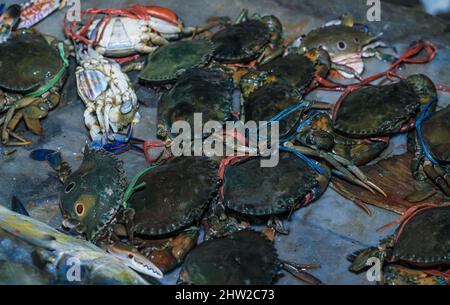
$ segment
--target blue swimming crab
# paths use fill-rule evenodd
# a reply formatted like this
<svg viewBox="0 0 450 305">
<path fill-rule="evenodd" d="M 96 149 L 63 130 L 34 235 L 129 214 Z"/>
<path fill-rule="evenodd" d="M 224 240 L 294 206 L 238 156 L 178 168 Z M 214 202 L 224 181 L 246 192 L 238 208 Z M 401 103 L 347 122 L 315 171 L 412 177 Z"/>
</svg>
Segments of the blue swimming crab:
<svg viewBox="0 0 450 305">
<path fill-rule="evenodd" d="M 387 58 L 387 55 L 382 54 L 376 49 L 380 47 L 386 47 L 386 44 L 379 40 L 380 36 L 372 34 L 368 31 L 367 26 L 354 23 L 351 15 L 345 14 L 340 20 L 327 23 L 325 26 L 315 29 L 305 35 L 300 37 L 293 42 L 292 46 L 296 47 L 300 47 L 306 50 L 313 48 L 321 48 L 329 53 L 332 63 L 332 68 L 337 71 L 343 76 L 347 78 L 360 77 L 364 70 L 363 58 L 376 56 L 380 58 Z"/>
</svg>

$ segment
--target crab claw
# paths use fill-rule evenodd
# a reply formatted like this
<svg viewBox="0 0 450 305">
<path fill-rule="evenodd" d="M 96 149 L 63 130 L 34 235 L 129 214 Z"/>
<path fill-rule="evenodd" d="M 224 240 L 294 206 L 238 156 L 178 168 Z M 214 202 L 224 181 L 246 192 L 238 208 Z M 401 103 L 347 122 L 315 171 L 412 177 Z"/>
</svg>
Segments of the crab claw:
<svg viewBox="0 0 450 305">
<path fill-rule="evenodd" d="M 301 153 L 311 156 L 322 158 L 330 164 L 339 171 L 340 175 L 344 178 L 355 184 L 360 186 L 375 194 L 374 189 L 379 192 L 386 197 L 386 193 L 380 188 L 373 183 L 369 181 L 367 177 L 355 166 L 349 161 L 341 157 L 331 153 L 315 150 L 307 147 L 301 146 L 297 146 L 291 145 L 291 148 Z M 345 168 L 348 167 L 349 169 Z"/>
<path fill-rule="evenodd" d="M 314 276 L 302 270 L 307 268 L 302 268 L 303 265 L 293 263 L 285 261 L 281 261 L 282 267 L 285 270 L 291 274 L 298 279 L 305 282 L 305 283 L 313 285 L 323 285 L 324 283 L 320 280 Z M 316 269 L 318 268 L 313 268 Z"/>
<path fill-rule="evenodd" d="M 107 246 L 107 252 L 111 254 L 120 260 L 130 268 L 136 271 L 149 276 L 159 279 L 163 278 L 163 274 L 161 270 L 149 260 L 145 257 L 136 251 L 131 250 L 120 247 L 114 244 Z"/>
</svg>

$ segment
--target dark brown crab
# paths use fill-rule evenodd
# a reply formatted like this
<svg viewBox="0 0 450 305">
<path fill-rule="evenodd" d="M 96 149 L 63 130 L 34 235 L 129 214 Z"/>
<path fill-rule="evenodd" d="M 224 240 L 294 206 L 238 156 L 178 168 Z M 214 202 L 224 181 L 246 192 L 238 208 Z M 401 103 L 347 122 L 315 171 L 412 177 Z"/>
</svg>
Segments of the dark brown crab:
<svg viewBox="0 0 450 305">
<path fill-rule="evenodd" d="M 192 251 L 191 255 L 187 258 L 182 267 L 179 277 L 178 283 L 182 284 L 197 285 L 234 285 L 238 284 L 243 285 L 265 285 L 272 284 L 275 280 L 281 269 L 283 268 L 299 279 L 311 284 L 322 284 L 321 281 L 303 270 L 309 267 L 290 263 L 280 260 L 274 247 L 272 242 L 261 233 L 250 230 L 244 230 L 232 234 L 224 238 L 205 241 Z"/>
<path fill-rule="evenodd" d="M 334 139 L 334 144 L 329 147 L 337 154 L 351 161 L 357 165 L 365 164 L 380 154 L 383 149 L 387 147 L 389 137 L 394 134 L 408 131 L 414 127 L 414 121 L 422 107 L 437 96 L 436 89 L 432 81 L 426 76 L 422 74 L 409 75 L 406 79 L 391 84 L 379 86 L 364 86 L 349 93 L 334 108 L 333 120 L 326 114 L 320 114 L 311 119 L 298 134 L 297 140 L 305 145 L 309 142 L 321 143 L 321 141 L 310 137 L 310 130 L 321 130 L 327 132 L 317 134 L 320 136 L 325 134 L 327 139 L 331 135 Z M 432 108 L 436 106 L 434 102 Z"/>
<path fill-rule="evenodd" d="M 22 30 L 11 33 L 13 34 L 7 41 L 0 44 L 0 113 L 5 113 L 0 119 L 0 125 L 2 125 L 1 138 L 3 144 L 14 145 L 26 145 L 31 143 L 18 135 L 13 131 L 23 118 L 27 127 L 35 134 L 42 135 L 43 130 L 39 120 L 47 116 L 49 111 L 57 106 L 60 98 L 59 91 L 63 85 L 67 74 L 68 60 L 68 49 L 62 42 L 58 42 L 55 37 L 45 36 L 35 31 L 27 30 Z M 10 136 L 15 138 L 19 141 L 9 142 Z"/>
<path fill-rule="evenodd" d="M 450 197 L 450 121 L 450 106 L 447 107 L 434 113 L 428 111 L 432 109 L 424 109 L 416 124 L 416 129 L 414 132 L 415 157 L 412 164 L 412 168 L 413 175 L 417 181 L 416 186 L 417 191 L 409 196 L 408 200 L 415 202 L 424 200 L 436 193 L 436 189 L 431 186 L 428 182 L 430 179 L 446 196 Z"/>
<path fill-rule="evenodd" d="M 214 200 L 218 190 L 217 166 L 205 157 L 177 157 L 168 160 L 156 166 L 152 166 L 139 173 L 130 184 L 123 200 L 125 207 L 119 214 L 117 218 L 118 224 L 114 227 L 114 232 L 121 237 L 125 237 L 161 269 L 166 272 L 171 270 L 181 263 L 187 254 L 196 244 L 199 232 L 198 226 L 202 217 L 210 202 Z"/>
<path fill-rule="evenodd" d="M 450 206 L 446 205 L 439 207 L 431 205 L 421 205 L 410 210 L 402 217 L 402 221 L 395 234 L 384 239 L 380 243 L 378 247 L 372 247 L 359 251 L 347 258 L 353 263 L 349 269 L 353 272 L 359 272 L 367 267 L 366 263 L 368 259 L 374 257 L 381 260 L 382 265 L 395 263 L 403 265 L 410 268 L 430 274 L 440 274 L 449 281 L 448 268 L 448 264 L 450 264 Z M 396 277 L 401 274 L 392 273 L 397 269 L 391 269 L 387 275 L 390 282 L 393 282 Z"/>
<path fill-rule="evenodd" d="M 211 39 L 215 47 L 213 58 L 217 61 L 227 63 L 246 63 L 257 58 L 259 62 L 264 58 L 270 58 L 274 52 L 276 55 L 281 50 L 277 50 L 276 47 L 282 39 L 282 24 L 275 16 L 271 15 L 261 17 L 256 14 L 249 18 L 248 11 L 244 9 L 239 16 L 234 24 L 223 29 L 215 33 Z"/>
</svg>

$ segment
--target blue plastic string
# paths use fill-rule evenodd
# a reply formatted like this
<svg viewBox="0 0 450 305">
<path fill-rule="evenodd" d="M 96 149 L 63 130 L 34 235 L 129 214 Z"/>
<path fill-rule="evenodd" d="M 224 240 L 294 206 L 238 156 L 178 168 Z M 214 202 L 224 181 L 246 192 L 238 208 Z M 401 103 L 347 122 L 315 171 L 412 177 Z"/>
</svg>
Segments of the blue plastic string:
<svg viewBox="0 0 450 305">
<path fill-rule="evenodd" d="M 416 120 L 415 125 L 420 145 L 423 151 L 427 157 L 433 164 L 441 166 L 440 165 L 440 164 L 431 154 L 425 144 L 425 143 L 422 132 L 421 125 L 423 121 L 430 117 L 432 113 L 429 109 L 431 106 L 437 99 L 438 98 L 434 97 L 425 105 L 420 114 L 418 119 Z"/>
<path fill-rule="evenodd" d="M 315 170 L 320 174 L 324 174 L 325 172 L 325 170 L 319 165 L 315 162 L 296 150 L 289 147 L 283 146 L 279 146 L 280 151 L 281 150 L 288 151 L 293 153 L 302 159 L 306 162 Z"/>
</svg>

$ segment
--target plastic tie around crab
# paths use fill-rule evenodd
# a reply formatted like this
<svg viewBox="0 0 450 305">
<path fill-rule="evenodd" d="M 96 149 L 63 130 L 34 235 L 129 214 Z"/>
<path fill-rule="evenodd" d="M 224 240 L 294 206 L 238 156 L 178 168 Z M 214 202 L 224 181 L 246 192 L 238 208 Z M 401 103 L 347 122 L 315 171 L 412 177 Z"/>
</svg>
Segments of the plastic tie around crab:
<svg viewBox="0 0 450 305">
<path fill-rule="evenodd" d="M 58 51 L 61 58 L 63 62 L 63 66 L 53 78 L 45 85 L 32 92 L 25 95 L 27 97 L 36 97 L 40 96 L 56 85 L 56 84 L 61 78 L 64 74 L 69 65 L 69 61 L 68 60 L 65 56 L 65 52 L 63 43 L 61 42 L 59 43 L 58 44 Z"/>
<path fill-rule="evenodd" d="M 139 171 L 133 178 L 124 193 L 122 200 L 122 204 L 124 208 L 128 208 L 128 201 L 136 190 L 140 189 L 146 185 L 145 181 L 137 185 L 137 181 L 145 174 L 156 166 L 156 165 L 153 164 Z"/>
<path fill-rule="evenodd" d="M 418 205 L 410 208 L 401 216 L 398 218 L 384 225 L 376 230 L 377 232 L 381 232 L 390 227 L 396 224 L 401 224 L 399 227 L 395 236 L 396 241 L 403 231 L 404 227 L 409 220 L 413 217 L 419 212 L 427 209 L 439 207 L 435 204 L 427 203 L 424 204 Z M 448 205 L 443 205 L 446 206 Z"/>
<path fill-rule="evenodd" d="M 314 79 L 322 86 L 317 89 L 323 90 L 338 91 L 343 91 L 343 94 L 339 98 L 336 103 L 332 113 L 332 118 L 334 123 L 337 112 L 344 98 L 351 92 L 363 86 L 371 83 L 381 78 L 379 85 L 380 85 L 387 81 L 391 81 L 395 78 L 399 79 L 403 79 L 403 77 L 397 73 L 403 63 L 419 64 L 431 62 L 435 57 L 438 51 L 436 45 L 432 42 L 428 40 L 423 40 L 415 43 L 407 50 L 386 70 L 368 77 L 359 82 L 346 85 L 332 82 L 317 76 Z M 450 88 L 442 85 L 436 85 L 437 90 L 450 92 Z M 427 56 L 418 58 L 414 57 L 423 51 L 426 51 Z"/>
<path fill-rule="evenodd" d="M 419 118 L 415 121 L 415 126 L 419 140 L 420 145 L 423 152 L 426 156 L 432 163 L 436 165 L 440 165 L 439 161 L 436 160 L 431 154 L 425 143 L 422 132 L 422 122 L 431 116 L 432 112 L 429 111 L 430 106 L 435 102 L 437 101 L 437 97 L 434 97 L 425 105 L 420 114 Z M 444 171 L 448 171 L 444 168 L 443 167 Z"/>
<path fill-rule="evenodd" d="M 127 8 L 112 8 L 108 9 L 94 8 L 90 8 L 81 12 L 81 18 L 83 18 L 90 14 L 92 14 L 87 21 L 78 32 L 75 31 L 75 27 L 78 21 L 71 21 L 69 28 L 67 25 L 66 15 L 64 18 L 64 30 L 67 37 L 73 39 L 79 40 L 88 45 L 96 45 L 102 38 L 107 25 L 108 25 L 113 15 L 121 16 L 135 19 L 150 20 L 152 14 L 156 17 L 172 23 L 177 23 L 177 18 L 175 14 L 168 9 L 162 7 L 154 6 L 135 5 Z M 104 15 L 98 24 L 103 26 L 100 34 L 93 40 L 88 39 L 84 36 L 97 15 L 102 14 Z"/>
<path fill-rule="evenodd" d="M 286 117 L 304 107 L 305 107 L 305 103 L 301 101 L 296 105 L 291 106 L 283 110 L 270 119 L 264 124 L 258 128 L 257 127 L 258 135 L 257 139 L 259 140 L 260 139 L 259 132 L 260 129 L 271 125 L 272 122 L 280 121 L 286 118 Z M 291 138 L 285 139 L 283 142 L 289 141 L 292 137 Z"/>
<path fill-rule="evenodd" d="M 1 4 L 0 5 L 0 14 L 2 14 L 4 10 L 5 4 L 3 3 Z"/>
<path fill-rule="evenodd" d="M 318 173 L 322 175 L 325 174 L 325 171 L 319 164 L 307 157 L 303 154 L 292 148 L 280 145 L 279 144 L 279 149 L 282 150 L 294 153 L 297 156 L 302 159 L 312 168 Z"/>
</svg>

